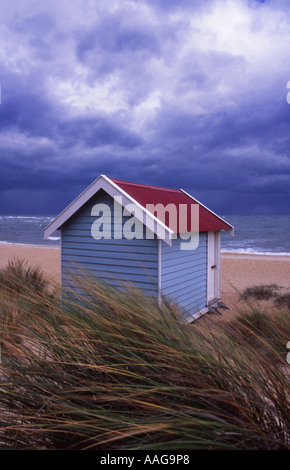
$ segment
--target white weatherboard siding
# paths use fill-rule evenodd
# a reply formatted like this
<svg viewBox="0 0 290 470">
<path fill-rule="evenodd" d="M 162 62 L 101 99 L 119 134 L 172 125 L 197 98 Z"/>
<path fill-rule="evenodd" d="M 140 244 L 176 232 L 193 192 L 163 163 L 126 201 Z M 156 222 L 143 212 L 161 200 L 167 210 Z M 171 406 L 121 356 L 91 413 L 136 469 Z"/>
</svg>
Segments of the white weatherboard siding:
<svg viewBox="0 0 290 470">
<path fill-rule="evenodd" d="M 172 240 L 172 248 L 162 243 L 161 267 L 162 281 L 162 294 L 177 302 L 179 306 L 185 311 L 185 317 L 194 315 L 206 308 L 207 302 L 207 233 L 199 233 L 199 244 L 197 249 L 193 250 L 180 250 L 180 245 L 181 239 L 179 238 Z"/>
<path fill-rule="evenodd" d="M 91 230 L 93 222 L 99 218 L 91 215 L 92 208 L 96 204 L 107 204 L 110 208 L 113 222 L 114 208 L 114 200 L 102 190 L 94 196 L 69 219 L 62 227 L 62 248 L 61 252 L 62 274 L 62 283 L 64 287 L 69 281 L 71 270 L 76 269 L 76 265 L 117 287 L 120 287 L 120 281 L 122 281 L 134 284 L 148 294 L 158 294 L 158 239 L 138 239 L 128 240 L 124 238 L 119 240 L 111 239 L 104 239 L 96 240 L 92 237 Z M 122 218 L 127 221 L 131 216 Z M 116 228 L 112 223 L 112 230 Z M 119 227 L 121 232 L 123 227 Z"/>
</svg>

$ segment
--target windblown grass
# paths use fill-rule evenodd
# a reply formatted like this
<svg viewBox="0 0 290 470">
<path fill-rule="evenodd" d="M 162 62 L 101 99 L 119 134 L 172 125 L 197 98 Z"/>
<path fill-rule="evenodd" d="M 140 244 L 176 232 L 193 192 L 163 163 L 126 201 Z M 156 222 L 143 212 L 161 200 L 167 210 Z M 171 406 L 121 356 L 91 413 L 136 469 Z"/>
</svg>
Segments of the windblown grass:
<svg viewBox="0 0 290 470">
<path fill-rule="evenodd" d="M 287 307 L 290 311 L 290 293 L 286 293 L 286 294 L 279 295 L 275 300 L 276 304 L 280 307 L 284 308 Z"/>
<path fill-rule="evenodd" d="M 272 285 L 263 285 L 253 286 L 246 288 L 242 294 L 242 298 L 247 299 L 250 297 L 254 297 L 258 300 L 262 300 L 266 299 L 267 300 L 276 296 L 276 290 L 278 286 L 274 284 L 270 284 Z"/>
<path fill-rule="evenodd" d="M 246 300 L 252 297 L 258 300 L 265 300 L 274 299 L 276 306 L 290 309 L 290 292 L 282 294 L 279 291 L 280 287 L 274 284 L 270 285 L 259 285 L 246 288 L 241 295 L 242 299 Z"/>
<path fill-rule="evenodd" d="M 250 344 L 255 351 L 258 349 L 262 351 L 264 355 L 268 355 L 275 362 L 278 353 L 282 359 L 285 355 L 285 346 L 289 340 L 290 336 L 290 324 L 289 313 L 281 309 L 272 310 L 271 312 L 263 313 L 254 305 L 250 305 L 251 311 L 249 312 L 240 312 L 239 315 L 224 327 L 225 330 L 231 329 L 233 331 L 237 330 L 242 342 L 244 340 L 249 348 Z"/>
<path fill-rule="evenodd" d="M 7 266 L 0 270 L 0 290 L 7 289 L 11 293 L 17 294 L 22 293 L 26 289 L 33 291 L 39 294 L 45 292 L 49 284 L 43 273 L 38 266 L 31 266 L 26 262 L 17 258 L 15 259 L 9 260 Z"/>
<path fill-rule="evenodd" d="M 17 290 L 17 296 L 13 296 L 10 290 L 0 287 L 2 322 L 1 326 L 2 352 L 0 395 L 1 418 L 0 439 L 2 448 L 101 449 L 290 449 L 289 383 L 286 371 L 286 344 L 289 339 L 289 314 L 283 313 L 270 323 L 281 340 L 279 345 L 265 332 L 261 335 L 258 328 L 254 328 L 255 346 L 245 330 L 251 329 L 251 317 L 240 323 L 200 327 L 198 322 L 191 324 L 183 323 L 176 308 L 164 300 L 161 309 L 156 301 L 131 286 L 120 292 L 98 280 L 84 275 L 74 279 L 76 287 L 74 291 L 62 293 L 62 301 L 58 301 L 60 292 L 53 296 L 31 286 Z M 13 321 L 15 311 L 19 313 L 17 322 Z"/>
</svg>

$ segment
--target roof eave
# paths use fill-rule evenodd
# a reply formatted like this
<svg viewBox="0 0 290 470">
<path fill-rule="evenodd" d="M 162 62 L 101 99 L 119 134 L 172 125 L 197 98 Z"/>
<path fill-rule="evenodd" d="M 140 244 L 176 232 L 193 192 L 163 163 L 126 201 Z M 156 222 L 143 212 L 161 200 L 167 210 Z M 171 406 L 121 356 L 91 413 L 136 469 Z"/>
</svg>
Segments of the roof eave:
<svg viewBox="0 0 290 470">
<path fill-rule="evenodd" d="M 228 230 L 232 237 L 233 235 L 234 237 L 234 227 L 217 214 L 203 204 L 199 201 L 184 190 L 182 189 L 180 189 L 181 191 L 197 203 L 211 213 L 229 227 L 227 228 L 229 229 L 225 229 L 227 232 Z"/>
<path fill-rule="evenodd" d="M 95 180 L 79 195 L 49 224 L 45 227 L 44 232 L 44 238 L 45 240 L 63 225 L 82 205 L 82 200 L 85 198 L 90 199 L 87 196 L 90 189 L 96 186 L 97 182 L 101 179 L 103 175 L 99 175 L 99 177 Z"/>
<path fill-rule="evenodd" d="M 101 175 L 75 199 L 44 229 L 44 239 L 46 239 L 62 226 L 67 220 L 75 214 L 78 209 L 79 209 L 92 197 L 101 189 L 107 192 L 111 197 L 122 196 L 125 200 L 125 205 L 132 203 L 141 210 L 142 216 L 141 222 L 144 223 L 144 217 L 146 221 L 150 221 L 150 227 L 154 233 L 164 233 L 164 241 L 171 246 L 172 241 L 171 240 L 174 232 L 164 224 L 133 198 L 109 178 L 105 175 Z M 138 218 L 137 213 L 135 218 Z"/>
</svg>

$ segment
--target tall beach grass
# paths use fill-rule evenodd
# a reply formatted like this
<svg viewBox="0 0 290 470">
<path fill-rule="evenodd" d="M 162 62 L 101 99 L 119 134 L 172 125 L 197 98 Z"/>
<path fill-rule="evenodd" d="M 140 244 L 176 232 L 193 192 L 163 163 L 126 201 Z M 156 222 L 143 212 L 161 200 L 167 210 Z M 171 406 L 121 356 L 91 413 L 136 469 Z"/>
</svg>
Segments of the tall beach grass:
<svg viewBox="0 0 290 470">
<path fill-rule="evenodd" d="M 47 285 L 39 271 L 14 260 L 0 276 L 1 353 L 0 400 L 1 415 L 0 440 L 1 448 L 32 449 L 177 449 L 290 449 L 289 367 L 286 360 L 286 345 L 290 338 L 290 313 L 281 309 L 268 318 L 254 308 L 252 314 L 238 316 L 235 322 L 218 323 L 207 320 L 190 324 L 183 321 L 177 308 L 164 299 L 160 308 L 156 300 L 127 285 L 122 292 L 84 273 L 74 277 L 75 290 L 62 292 L 58 286 Z"/>
</svg>

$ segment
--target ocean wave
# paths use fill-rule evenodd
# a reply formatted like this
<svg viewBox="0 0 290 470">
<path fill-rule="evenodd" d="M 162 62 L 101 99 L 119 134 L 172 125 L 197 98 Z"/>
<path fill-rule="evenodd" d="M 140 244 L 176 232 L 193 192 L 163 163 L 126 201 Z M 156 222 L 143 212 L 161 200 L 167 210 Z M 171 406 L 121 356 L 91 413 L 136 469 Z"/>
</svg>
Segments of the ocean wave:
<svg viewBox="0 0 290 470">
<path fill-rule="evenodd" d="M 229 249 L 223 248 L 222 250 L 221 248 L 221 253 L 246 254 L 263 255 L 286 256 L 290 256 L 290 253 L 288 252 L 282 252 L 266 251 L 260 250 L 260 251 L 248 248 L 244 249 Z"/>
<path fill-rule="evenodd" d="M 28 247 L 29 246 L 34 246 L 32 247 L 38 246 L 36 247 L 41 246 L 41 245 L 26 243 L 12 242 L 4 241 L 0 241 L 0 244 L 3 245 L 11 245 L 24 246 Z"/>
<path fill-rule="evenodd" d="M 54 217 L 48 216 L 14 216 L 8 215 L 10 216 L 3 215 L 1 216 L 0 217 L 2 219 L 13 219 L 36 220 L 53 220 Z"/>
</svg>

